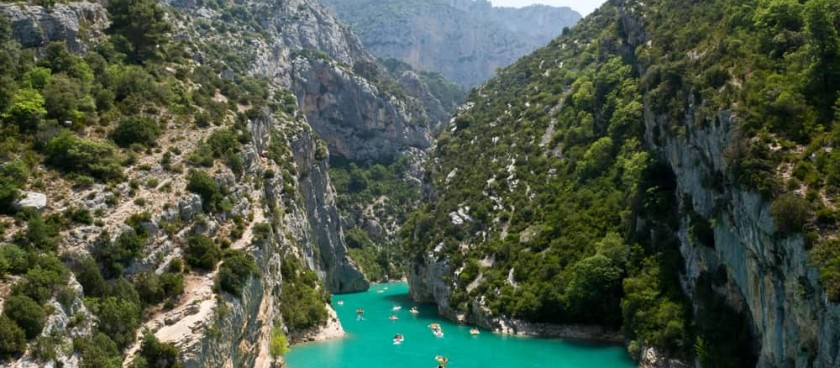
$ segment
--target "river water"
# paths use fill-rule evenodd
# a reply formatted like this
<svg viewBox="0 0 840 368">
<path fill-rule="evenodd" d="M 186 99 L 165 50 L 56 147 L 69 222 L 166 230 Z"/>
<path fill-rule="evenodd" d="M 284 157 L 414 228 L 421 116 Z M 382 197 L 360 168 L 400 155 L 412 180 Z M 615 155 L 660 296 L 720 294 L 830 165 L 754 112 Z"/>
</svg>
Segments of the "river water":
<svg viewBox="0 0 840 368">
<path fill-rule="evenodd" d="M 332 303 L 348 335 L 342 339 L 294 346 L 286 358 L 288 368 L 433 368 L 438 367 L 434 357 L 441 354 L 449 359 L 448 368 L 636 368 L 622 346 L 608 345 L 565 340 L 507 336 L 481 330 L 479 335 L 471 335 L 469 327 L 449 322 L 439 317 L 433 305 L 416 305 L 420 312 L 417 316 L 408 311 L 415 305 L 408 297 L 408 287 L 406 283 L 375 284 L 367 292 L 333 296 Z M 432 323 L 440 323 L 444 337 L 436 337 L 428 326 Z M 406 338 L 401 344 L 393 344 L 393 337 L 399 333 Z M 364 319 L 357 319 L 356 308 L 364 308 Z M 393 313 L 399 318 L 394 321 L 389 319 Z M 394 306 L 401 306 L 399 310 L 394 311 Z"/>
</svg>

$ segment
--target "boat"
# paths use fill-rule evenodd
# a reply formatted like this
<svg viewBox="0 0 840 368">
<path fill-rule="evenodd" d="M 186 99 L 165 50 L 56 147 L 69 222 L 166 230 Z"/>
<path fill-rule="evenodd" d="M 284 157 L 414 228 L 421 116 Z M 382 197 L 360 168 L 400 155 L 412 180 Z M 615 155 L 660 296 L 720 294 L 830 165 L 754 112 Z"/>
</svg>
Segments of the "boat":
<svg viewBox="0 0 840 368">
<path fill-rule="evenodd" d="M 418 314 L 421 312 L 416 308 L 418 307 L 413 307 L 410 309 L 410 313 L 414 314 Z"/>
<path fill-rule="evenodd" d="M 340 305 L 338 306 L 344 305 L 344 301 L 342 300 L 338 300 L 337 304 Z"/>
<path fill-rule="evenodd" d="M 436 323 L 432 323 L 428 325 L 429 328 L 434 329 L 439 329 L 441 328 L 440 324 Z"/>
<path fill-rule="evenodd" d="M 388 318 L 393 321 L 398 320 L 398 317 L 394 314 L 393 314 Z"/>
<path fill-rule="evenodd" d="M 438 329 L 439 330 L 434 330 L 433 333 L 435 336 L 440 338 L 444 337 L 444 335 L 443 331 Z"/>
<path fill-rule="evenodd" d="M 440 355 L 436 355 L 435 357 L 435 361 L 439 364 L 439 367 L 446 367 L 448 363 L 448 358 L 447 358 L 444 356 Z"/>
<path fill-rule="evenodd" d="M 392 310 L 395 311 L 397 311 L 401 309 L 401 306 L 396 305 L 394 306 L 393 306 Z"/>
<path fill-rule="evenodd" d="M 473 335 L 479 335 L 480 333 L 479 329 L 477 328 L 471 328 L 470 330 L 470 334 Z"/>
<path fill-rule="evenodd" d="M 402 343 L 404 340 L 404 336 L 400 334 L 397 334 L 393 339 L 393 344 L 397 345 Z"/>
</svg>

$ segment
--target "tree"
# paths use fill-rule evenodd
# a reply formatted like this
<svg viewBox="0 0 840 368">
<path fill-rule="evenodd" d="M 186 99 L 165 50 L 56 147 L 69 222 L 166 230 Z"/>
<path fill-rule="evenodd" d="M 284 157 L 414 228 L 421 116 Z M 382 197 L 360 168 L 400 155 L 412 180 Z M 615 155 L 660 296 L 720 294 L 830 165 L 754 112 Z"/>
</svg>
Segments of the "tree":
<svg viewBox="0 0 840 368">
<path fill-rule="evenodd" d="M 170 29 L 170 25 L 164 20 L 165 14 L 162 8 L 158 6 L 156 0 L 115 0 L 109 2 L 108 9 L 112 22 L 108 32 L 114 36 L 114 42 L 120 50 L 125 52 L 131 61 L 139 63 L 149 59 L 159 58 L 159 49 L 167 40 L 166 34 Z"/>
<path fill-rule="evenodd" d="M 5 315 L 0 315 L 0 360 L 20 355 L 25 351 L 26 347 L 25 335 L 23 330 L 13 321 Z"/>
<path fill-rule="evenodd" d="M 41 332 L 45 323 L 46 315 L 42 307 L 36 302 L 27 296 L 21 295 L 10 296 L 5 302 L 3 314 L 16 323 L 24 332 L 27 339 L 31 339 L 37 337 Z"/>
<path fill-rule="evenodd" d="M 154 122 L 147 118 L 135 116 L 130 116 L 121 120 L 115 130 L 112 132 L 111 137 L 118 146 L 123 147 L 127 147 L 133 144 L 140 144 L 148 146 L 154 145 L 160 133 L 160 127 Z"/>
<path fill-rule="evenodd" d="M 18 126 L 20 132 L 31 132 L 36 130 L 47 113 L 44 97 L 37 91 L 33 89 L 20 89 L 15 93 L 10 107 L 3 115 L 3 119 Z"/>
<path fill-rule="evenodd" d="M 219 285 L 221 289 L 234 295 L 240 296 L 244 287 L 245 282 L 250 275 L 259 273 L 258 267 L 251 256 L 241 251 L 229 250 L 224 254 L 224 261 L 221 266 L 219 272 Z"/>
<path fill-rule="evenodd" d="M 567 290 L 566 297 L 568 308 L 583 321 L 613 324 L 620 322 L 620 314 L 618 310 L 621 286 L 622 270 L 614 265 L 610 259 L 602 255 L 596 255 L 580 261 L 574 265 L 574 273 Z"/>
<path fill-rule="evenodd" d="M 221 251 L 215 243 L 209 237 L 202 235 L 195 235 L 188 238 L 188 244 L 185 253 L 185 259 L 187 263 L 194 267 L 207 270 L 212 270 L 221 257 Z"/>
<path fill-rule="evenodd" d="M 98 329 L 110 337 L 116 343 L 119 348 L 124 348 L 134 341 L 135 332 L 140 322 L 140 306 L 128 300 L 119 299 L 115 297 L 107 297 L 100 302 L 96 307 L 95 313 L 99 318 Z"/>
<path fill-rule="evenodd" d="M 810 0 L 805 5 L 805 25 L 809 34 L 812 62 L 809 72 L 808 93 L 820 110 L 822 120 L 829 121 L 832 115 L 832 106 L 838 97 L 838 90 L 840 90 L 840 3 L 834 0 Z"/>
</svg>

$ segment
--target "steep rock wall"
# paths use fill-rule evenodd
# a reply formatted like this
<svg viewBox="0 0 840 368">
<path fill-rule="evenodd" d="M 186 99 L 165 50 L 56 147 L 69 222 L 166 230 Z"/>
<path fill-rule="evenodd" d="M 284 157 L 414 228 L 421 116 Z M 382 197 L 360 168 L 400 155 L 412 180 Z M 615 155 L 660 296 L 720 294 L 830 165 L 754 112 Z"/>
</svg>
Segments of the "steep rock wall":
<svg viewBox="0 0 840 368">
<path fill-rule="evenodd" d="M 507 8 L 493 7 L 489 1 L 459 0 L 455 1 L 421 0 L 402 0 L 385 3 L 369 0 L 326 0 L 327 4 L 333 8 L 342 20 L 351 25 L 371 51 L 381 57 L 392 57 L 407 63 L 416 69 L 435 72 L 466 87 L 471 87 L 481 83 L 494 75 L 497 68 L 505 67 L 520 57 L 544 45 L 553 38 L 559 35 L 564 27 L 572 27 L 582 16 L 571 9 L 545 6 L 530 6 L 522 8 Z"/>
<path fill-rule="evenodd" d="M 23 47 L 30 48 L 46 47 L 52 41 L 64 41 L 69 49 L 75 52 L 85 52 L 96 39 L 101 36 L 109 24 L 107 12 L 102 4 L 85 2 L 59 3 L 48 9 L 41 6 L 23 5 L 4 3 L 0 5 L 0 13 L 7 15 L 11 23 L 13 33 L 12 37 L 18 40 Z"/>
</svg>

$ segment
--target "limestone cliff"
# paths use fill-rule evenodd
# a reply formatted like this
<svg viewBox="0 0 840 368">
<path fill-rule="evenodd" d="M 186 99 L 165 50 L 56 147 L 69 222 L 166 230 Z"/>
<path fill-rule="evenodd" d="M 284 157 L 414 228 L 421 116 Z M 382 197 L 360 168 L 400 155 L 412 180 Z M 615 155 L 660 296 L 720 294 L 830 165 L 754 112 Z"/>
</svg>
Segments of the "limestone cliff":
<svg viewBox="0 0 840 368">
<path fill-rule="evenodd" d="M 493 76 L 497 69 L 508 65 L 520 57 L 542 46 L 561 33 L 564 27 L 571 27 L 580 19 L 580 15 L 569 8 L 559 8 L 537 5 L 520 8 L 504 8 L 494 7 L 486 0 L 460 0 L 454 1 L 432 0 L 406 0 L 383 2 L 367 0 L 326 0 L 327 4 L 336 10 L 341 19 L 353 27 L 368 48 L 378 56 L 395 58 L 407 63 L 416 69 L 435 72 L 466 87 L 472 87 Z"/>
<path fill-rule="evenodd" d="M 356 36 L 336 19 L 328 9 L 311 0 L 291 0 L 271 4 L 256 2 L 247 2 L 243 4 L 256 22 L 262 25 L 266 37 L 254 38 L 242 33 L 242 38 L 229 40 L 232 47 L 245 50 L 253 56 L 255 73 L 266 76 L 292 91 L 311 125 L 320 137 L 328 143 L 331 153 L 342 158 L 358 161 L 372 160 L 377 161 L 390 160 L 409 148 L 425 149 L 431 145 L 431 128 L 448 117 L 444 112 L 431 108 L 407 94 L 389 77 L 387 72 L 364 47 Z M 223 23 L 222 14 L 192 3 L 172 2 L 172 5 L 188 11 L 192 22 L 204 21 Z M 198 37 L 219 37 L 210 31 L 199 31 Z"/>
</svg>

